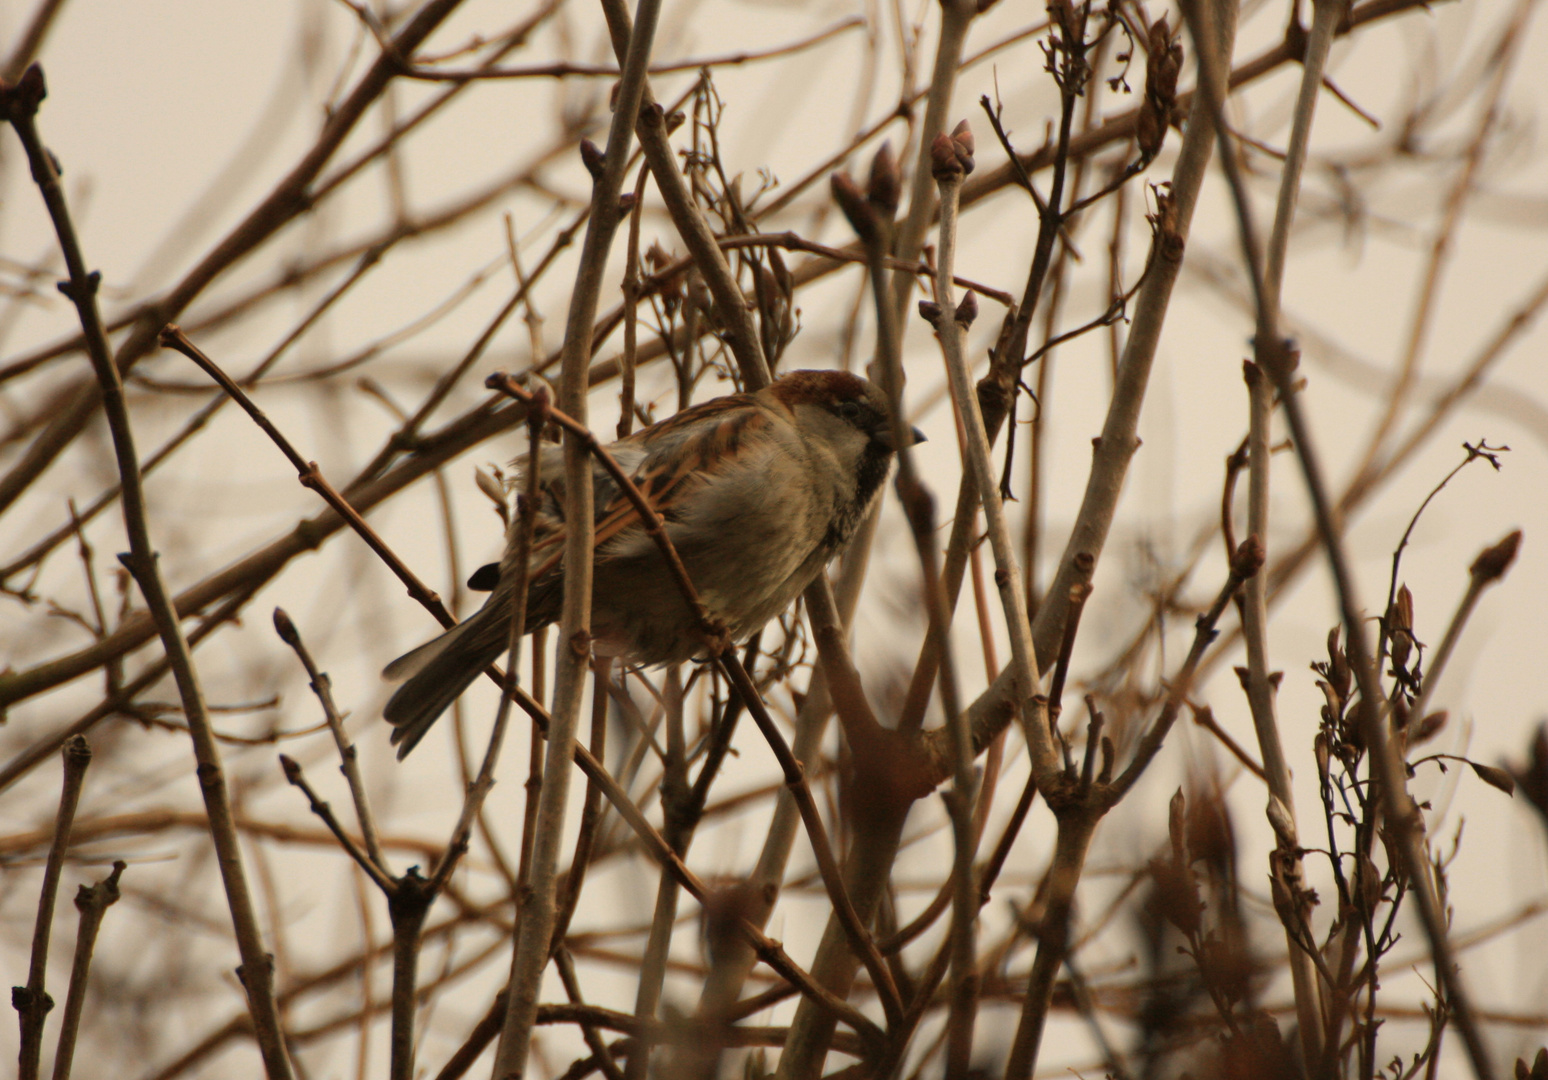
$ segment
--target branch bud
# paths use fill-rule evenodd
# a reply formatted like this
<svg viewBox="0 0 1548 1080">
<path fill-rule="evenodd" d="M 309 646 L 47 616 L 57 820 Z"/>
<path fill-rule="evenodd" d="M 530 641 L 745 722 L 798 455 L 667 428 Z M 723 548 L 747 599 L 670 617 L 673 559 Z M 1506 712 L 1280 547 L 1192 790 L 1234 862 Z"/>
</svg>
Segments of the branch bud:
<svg viewBox="0 0 1548 1080">
<path fill-rule="evenodd" d="M 976 144 L 969 121 L 965 119 L 958 123 L 951 133 L 951 137 L 959 160 L 963 167 L 965 173 L 971 173 L 975 166 L 974 156 Z"/>
<path fill-rule="evenodd" d="M 299 642 L 299 635 L 295 625 L 283 608 L 275 607 L 273 615 L 273 623 L 278 635 L 284 643 L 294 648 Z"/>
<path fill-rule="evenodd" d="M 1232 575 L 1243 581 L 1249 580 L 1259 572 L 1266 558 L 1265 548 L 1260 538 L 1254 533 L 1240 544 L 1232 560 L 1231 570 Z"/>
<path fill-rule="evenodd" d="M 965 171 L 956 153 L 956 145 L 948 135 L 942 134 L 936 137 L 931 146 L 931 165 L 932 177 L 939 183 L 960 179 Z"/>
<path fill-rule="evenodd" d="M 878 235 L 876 212 L 872 205 L 861 192 L 854 180 L 847 173 L 837 172 L 830 179 L 830 188 L 833 198 L 860 239 L 868 244 L 874 242 Z"/>
<path fill-rule="evenodd" d="M 901 171 L 889 142 L 884 141 L 872 161 L 866 194 L 867 201 L 884 220 L 891 221 L 895 216 L 900 202 L 902 181 Z"/>
<path fill-rule="evenodd" d="M 1484 550 L 1475 560 L 1470 568 L 1470 575 L 1484 583 L 1495 581 L 1503 577 L 1515 559 L 1522 539 L 1522 530 L 1516 529 L 1496 544 Z"/>
<path fill-rule="evenodd" d="M 965 119 L 955 127 L 950 135 L 938 135 L 931 145 L 931 161 L 932 175 L 938 183 L 965 176 L 973 171 L 975 143 L 969 123 Z"/>
<path fill-rule="evenodd" d="M 46 86 L 41 66 L 35 62 L 30 65 L 15 84 L 7 85 L 0 81 L 0 122 L 12 122 L 15 118 L 35 115 L 41 102 L 46 96 Z"/>
<path fill-rule="evenodd" d="M 1284 803 L 1278 796 L 1271 794 L 1266 809 L 1266 815 L 1280 844 L 1287 849 L 1294 849 L 1298 847 L 1298 839 L 1293 817 Z"/>
<path fill-rule="evenodd" d="M 601 182 L 605 168 L 605 153 L 594 143 L 588 139 L 582 139 L 580 143 L 580 155 L 583 163 L 594 182 Z"/>
<path fill-rule="evenodd" d="M 978 314 L 979 308 L 975 293 L 969 289 L 966 293 L 958 305 L 955 312 L 955 321 L 965 329 L 971 326 Z"/>
</svg>

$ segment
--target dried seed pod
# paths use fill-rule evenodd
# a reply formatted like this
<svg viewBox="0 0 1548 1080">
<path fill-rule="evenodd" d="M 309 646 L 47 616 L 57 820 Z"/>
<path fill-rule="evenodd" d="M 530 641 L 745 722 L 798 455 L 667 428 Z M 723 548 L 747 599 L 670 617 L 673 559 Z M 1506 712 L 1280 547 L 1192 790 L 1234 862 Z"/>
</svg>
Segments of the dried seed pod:
<svg viewBox="0 0 1548 1080">
<path fill-rule="evenodd" d="M 1396 597 L 1388 609 L 1386 619 L 1386 628 L 1390 641 L 1390 656 L 1394 669 L 1404 671 L 1414 643 L 1412 632 L 1413 622 L 1413 601 L 1411 592 L 1405 584 L 1400 588 Z"/>
<path fill-rule="evenodd" d="M 1516 783 L 1536 811 L 1548 820 L 1548 724 L 1540 724 L 1529 745 L 1527 761 L 1519 765 L 1512 764 L 1509 769 Z"/>
<path fill-rule="evenodd" d="M 1467 762 L 1475 773 L 1485 782 L 1504 792 L 1509 796 L 1513 796 L 1515 788 L 1515 779 L 1507 770 L 1470 760 Z"/>
<path fill-rule="evenodd" d="M 1415 725 L 1409 737 L 1409 747 L 1417 746 L 1432 738 L 1444 728 L 1449 718 L 1449 711 L 1441 710 L 1427 715 Z"/>
<path fill-rule="evenodd" d="M 1343 703 L 1332 686 L 1325 680 L 1317 680 L 1316 686 L 1324 693 L 1325 703 L 1321 711 L 1322 719 L 1327 723 L 1333 723 L 1341 711 Z M 1238 673 L 1243 669 L 1238 668 Z"/>
<path fill-rule="evenodd" d="M 1185 823 L 1186 801 L 1180 787 L 1169 802 L 1168 830 L 1174 859 L 1186 862 L 1185 843 Z"/>
<path fill-rule="evenodd" d="M 677 311 L 683 301 L 684 291 L 684 273 L 678 272 L 667 277 L 661 283 L 658 289 L 663 305 L 669 314 Z M 675 258 L 654 240 L 644 254 L 643 259 L 653 275 L 661 275 L 676 262 Z"/>
<path fill-rule="evenodd" d="M 1229 810 L 1217 790 L 1208 787 L 1188 801 L 1185 819 L 1188 853 L 1193 863 L 1203 862 L 1212 874 L 1224 876 L 1229 873 L 1229 867 L 1234 862 L 1236 846 L 1233 826 Z"/>
<path fill-rule="evenodd" d="M 1331 685 L 1341 702 L 1347 702 L 1352 688 L 1352 673 L 1348 663 L 1346 654 L 1339 644 L 1340 633 L 1339 628 L 1335 627 L 1328 634 L 1328 647 L 1329 657 L 1328 674 Z"/>
<path fill-rule="evenodd" d="M 1167 20 L 1164 16 L 1150 26 L 1148 36 L 1148 57 L 1145 92 L 1137 121 L 1136 140 L 1143 160 L 1147 162 L 1153 159 L 1162 147 L 1175 104 L 1177 80 L 1182 66 L 1183 53 L 1181 43 L 1173 40 Z"/>
</svg>

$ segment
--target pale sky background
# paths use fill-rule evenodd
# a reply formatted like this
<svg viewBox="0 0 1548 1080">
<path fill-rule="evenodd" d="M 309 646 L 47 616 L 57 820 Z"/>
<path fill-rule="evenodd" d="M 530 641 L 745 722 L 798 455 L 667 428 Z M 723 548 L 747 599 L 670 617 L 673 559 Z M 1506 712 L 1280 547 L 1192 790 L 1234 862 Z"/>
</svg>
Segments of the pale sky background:
<svg viewBox="0 0 1548 1080">
<path fill-rule="evenodd" d="M 317 133 L 326 102 L 376 55 L 347 6 L 322 0 L 69 0 L 42 53 L 50 90 L 38 123 L 63 167 L 90 266 L 102 269 L 108 314 L 176 282 L 292 166 Z M 1285 311 L 1304 348 L 1309 412 L 1330 481 L 1341 487 L 1380 407 L 1419 289 L 1419 271 L 1456 166 L 1418 166 L 1365 187 L 1361 165 L 1415 101 L 1446 102 L 1517 7 L 1506 0 L 1468 0 L 1391 20 L 1334 49 L 1332 77 L 1385 127 L 1379 133 L 1324 94 L 1286 287 Z M 1453 718 L 1430 750 L 1518 762 L 1547 707 L 1548 382 L 1537 324 L 1492 368 L 1488 387 L 1452 418 L 1353 524 L 1349 538 L 1366 610 L 1379 612 L 1395 543 L 1422 497 L 1460 458 L 1463 439 L 1511 446 L 1501 473 L 1473 464 L 1430 507 L 1403 559 L 1423 642 L 1437 644 L 1478 551 L 1518 526 L 1526 537 L 1512 575 L 1484 598 L 1433 702 Z M 366 462 L 397 421 L 354 383 L 368 373 L 411 409 L 437 372 L 456 360 L 511 291 L 503 214 L 509 213 L 530 270 L 586 188 L 573 152 L 540 171 L 542 188 L 504 193 L 455 229 L 403 245 L 280 364 L 279 373 L 315 370 L 415 321 L 483 272 L 473 295 L 427 331 L 331 384 L 273 385 L 258 400 L 337 484 Z M 1225 185 L 1211 177 L 1161 345 L 1136 457 L 1078 647 L 1076 668 L 1100 668 L 1137 629 L 1135 595 L 1185 564 L 1200 528 L 1217 519 L 1224 459 L 1246 430 L 1240 369 L 1251 317 L 1202 283 L 1199 266 L 1237 264 Z M 347 710 L 378 809 L 396 832 L 443 839 L 460 805 L 450 738 L 436 734 L 405 764 L 393 762 L 378 715 L 386 690 L 375 673 L 434 627 L 356 540 L 345 537 L 296 562 L 198 656 L 213 700 L 283 699 L 278 708 L 220 721 L 223 730 L 309 727 L 317 710 L 267 618 L 276 604 L 292 614 Z M 881 18 L 885 66 L 869 74 L 860 29 L 777 64 L 718 69 L 725 164 L 752 192 L 764 167 L 788 184 L 897 102 L 892 11 L 849 3 L 667 3 L 656 57 L 707 57 L 798 41 L 855 14 Z M 1488 157 L 1446 271 L 1421 363 L 1420 401 L 1466 366 L 1548 273 L 1548 197 L 1539 129 L 1548 45 L 1540 12 L 1527 21 L 1503 99 L 1508 147 Z M 169 581 L 181 588 L 287 531 L 319 505 L 247 419 L 229 408 L 174 470 L 151 480 L 152 527 Z M 452 204 L 552 150 L 558 114 L 601 102 L 609 80 L 492 82 L 469 93 L 407 145 L 400 183 L 416 214 Z M 1466 822 L 1451 881 L 1459 937 L 1548 900 L 1544 832 L 1523 799 L 1510 800 L 1454 766 L 1421 768 L 1414 784 L 1442 849 Z M 1284 736 L 1295 772 L 1303 843 L 1323 842 L 1310 744 L 1321 699 L 1310 670 L 1337 612 L 1320 562 L 1273 613 L 1270 630 Z M 1108 393 L 1106 337 L 1096 334 L 1058 353 L 1051 408 L 1048 572 L 1078 502 Z M 1190 765 L 1211 756 L 1229 778 L 1232 765 L 1182 723 L 1142 788 L 1103 823 L 1082 897 L 1089 915 L 1111 884 L 1100 871 L 1147 854 L 1164 833 L 1164 803 Z M 889 506 L 857 635 L 868 678 L 881 682 L 914 657 L 922 627 L 910 606 L 916 568 L 901 517 Z M 213 286 L 184 323 L 299 257 L 369 232 L 390 213 L 390 186 L 377 168 Z M 1036 145 L 1056 103 L 1031 40 L 963 72 L 950 116 L 973 121 L 981 166 L 1003 161 L 976 99 L 999 92 L 1018 147 Z M 197 802 L 186 744 L 171 735 L 135 733 L 135 756 L 88 780 L 83 814 Z M 959 273 L 1019 294 L 1036 227 L 1028 199 L 1009 189 L 965 216 Z M 1535 923 L 1467 955 L 1466 975 L 1480 1008 L 1534 1012 L 1548 991 L 1548 932 Z M 72 449 L 0 522 L 5 557 L 63 522 L 65 499 L 91 500 L 112 472 L 101 432 Z M 0 285 L 20 282 L 19 265 L 58 265 L 51 234 L 11 132 L 0 133 Z M 292 949 L 332 955 L 332 938 L 359 936 L 352 895 L 309 895 L 310 876 L 341 879 L 338 852 L 305 855 L 284 886 Z M 945 507 L 957 481 L 938 356 L 922 322 L 910 320 L 907 344 L 915 418 L 931 436 L 920 458 Z M 388 541 L 444 596 L 452 590 L 434 487 L 424 481 L 371 516 Z M 471 469 L 515 453 L 512 440 L 480 447 L 447 469 L 461 534 L 461 576 L 496 555 L 501 539 Z M 251 366 L 332 285 L 331 277 L 200 343 L 232 372 Z M 82 646 L 81 630 L 0 597 L 0 663 L 23 668 Z M 802 299 L 802 327 L 786 365 L 830 364 L 859 279 L 851 269 Z M 0 737 L 3 759 L 95 704 L 101 686 L 94 677 L 12 707 Z M 574 2 L 507 63 L 604 62 L 599 12 Z M 42 280 L 36 299 L 0 315 L 0 364 L 74 331 L 73 310 Z M 761 815 L 703 831 L 689 861 L 702 876 L 746 872 L 762 842 Z M 277 783 L 274 746 L 226 750 L 237 787 L 262 779 L 254 811 L 307 824 L 301 796 Z M 1298 70 L 1285 69 L 1237 99 L 1234 121 L 1281 147 Z M 503 958 L 451 994 L 419 1061 L 436 1068 L 505 970 Z M 620 911 L 584 910 L 576 925 L 648 919 L 656 873 L 638 861 L 596 881 Z M 480 401 L 482 374 L 528 363 L 528 329 L 513 318 L 431 428 Z M 529 12 L 526 5 L 470 3 L 431 40 L 432 53 L 496 35 Z M 1232 789 L 1245 883 L 1265 894 L 1261 790 L 1242 783 Z M 1096 315 L 1110 211 L 1100 211 L 1065 311 L 1070 326 Z M 1305 491 L 1289 454 L 1277 458 L 1270 551 L 1301 536 Z M 52 772 L 11 788 L 0 801 L 0 829 L 14 833 L 52 818 Z M 846 244 L 848 228 L 826 209 L 825 181 L 766 227 Z M 1251 723 L 1227 655 L 1198 693 L 1233 736 L 1250 745 Z M 22 977 L 37 873 L 4 889 L 6 969 Z M 490 811 L 518 835 L 527 738 L 522 728 L 508 742 Z M 809 959 L 824 908 L 787 897 L 769 928 L 799 960 Z M 169 841 L 136 846 L 126 885 L 169 888 L 186 872 Z M 285 745 L 339 808 L 348 803 L 321 733 Z M 1094 1062 L 1076 1021 L 1060 1016 L 1041 1063 L 1048 1075 Z M 969 54 L 1041 18 L 1041 6 L 1003 2 L 972 30 Z M 139 412 L 144 454 L 206 397 L 174 395 Z M 549 349 L 558 345 L 574 263 L 566 261 L 537 292 Z M 1248 4 L 1237 62 L 1278 40 L 1284 5 Z M 1421 933 L 1410 924 L 1383 984 L 1392 1001 L 1412 1000 Z M 28 414 L 61 373 L 0 384 L 0 424 Z M 772 776 L 749 724 L 722 792 L 742 791 Z M 51 559 L 35 590 L 80 599 L 80 564 L 68 546 Z M 1041 806 L 1026 828 L 1013 871 L 1042 866 L 1054 829 Z M 136 897 L 110 914 L 103 938 L 156 931 L 148 901 Z M 933 877 L 951 842 L 939 833 L 898 866 L 900 881 Z M 235 964 L 218 897 L 210 896 L 207 968 Z M 1215 539 L 1182 597 L 1206 603 L 1219 586 L 1222 562 Z M 203 385 L 181 357 L 157 352 L 137 370 L 164 381 Z M 1503 1065 L 1546 1033 L 1500 1025 L 1490 1039 Z M 1256 155 L 1255 211 L 1265 231 L 1272 211 L 1273 161 Z M 104 574 L 123 542 L 115 511 L 91 531 Z M 981 685 L 982 662 L 969 618 L 957 621 L 960 668 Z M 632 1009 L 631 980 L 596 976 L 600 1004 Z M 200 1075 L 253 1075 L 257 1058 L 241 1047 Z M 986 1009 L 979 1044 L 999 1059 L 1011 1031 Z M 618 408 L 612 385 L 593 396 L 593 427 L 610 431 Z M 1472 100 L 1431 138 L 1464 139 L 1479 116 Z M 0 4 L 0 44 L 13 41 L 32 5 Z M 1346 190 L 1360 190 L 1362 222 L 1350 230 L 1330 209 Z M 982 358 L 1001 314 L 986 301 L 969 352 Z M 381 110 L 362 122 L 336 163 L 379 138 Z M 477 746 L 493 706 L 480 687 L 467 708 Z M 675 402 L 659 369 L 641 375 L 662 416 Z M 439 88 L 405 82 L 394 97 L 402 114 Z M 1187 619 L 1167 637 L 1166 672 L 1187 648 Z M 316 1062 L 316 1076 L 345 1075 L 348 1049 Z M 661 216 L 647 217 L 646 236 L 678 251 Z M 675 100 L 692 76 L 658 77 L 658 96 Z M 1393 1048 L 1422 1039 L 1419 1027 L 1391 1023 Z M 942 817 L 934 801 L 919 804 L 911 832 Z M 1016 755 L 1001 798 L 1013 800 L 1025 765 Z M 60 897 L 100 872 L 72 866 Z M 1148 180 L 1170 175 L 1176 132 Z M 918 3 L 928 40 L 932 56 L 936 8 Z M 16 1027 L 0 1023 L 0 1056 L 9 1056 Z M 1130 233 L 1132 282 L 1144 237 Z M 861 319 L 857 357 L 869 350 L 869 319 Z M 232 991 L 209 1014 L 224 1017 L 239 1001 Z M 1104 93 L 1100 113 L 1129 104 Z M 811 866 L 798 845 L 792 874 Z M 54 965 L 60 1000 L 67 961 Z"/>
</svg>

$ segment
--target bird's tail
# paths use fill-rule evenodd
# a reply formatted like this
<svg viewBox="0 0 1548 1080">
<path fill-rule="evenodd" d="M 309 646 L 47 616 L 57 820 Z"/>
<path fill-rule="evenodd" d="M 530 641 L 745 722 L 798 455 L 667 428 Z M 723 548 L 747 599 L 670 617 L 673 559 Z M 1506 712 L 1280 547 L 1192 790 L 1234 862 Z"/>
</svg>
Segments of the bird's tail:
<svg viewBox="0 0 1548 1080">
<path fill-rule="evenodd" d="M 497 605 L 488 605 L 473 616 L 425 644 L 394 660 L 383 671 L 384 678 L 404 681 L 385 705 L 382 716 L 394 727 L 390 742 L 398 746 L 397 757 L 401 761 L 419 742 L 435 721 L 484 669 L 497 660 L 507 639 L 508 619 L 499 619 Z"/>
</svg>

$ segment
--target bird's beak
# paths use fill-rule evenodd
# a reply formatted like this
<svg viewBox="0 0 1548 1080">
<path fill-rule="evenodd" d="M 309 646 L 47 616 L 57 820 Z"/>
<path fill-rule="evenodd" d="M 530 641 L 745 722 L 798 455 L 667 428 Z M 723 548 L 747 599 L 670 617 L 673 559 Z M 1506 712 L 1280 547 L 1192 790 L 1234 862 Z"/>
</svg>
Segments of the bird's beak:
<svg viewBox="0 0 1548 1080">
<path fill-rule="evenodd" d="M 898 449 L 893 436 L 893 430 L 890 426 L 880 431 L 876 436 L 876 440 L 887 449 L 894 452 Z M 909 431 L 911 438 L 908 445 L 912 446 L 927 441 L 925 434 L 917 427 L 910 427 Z"/>
</svg>

